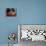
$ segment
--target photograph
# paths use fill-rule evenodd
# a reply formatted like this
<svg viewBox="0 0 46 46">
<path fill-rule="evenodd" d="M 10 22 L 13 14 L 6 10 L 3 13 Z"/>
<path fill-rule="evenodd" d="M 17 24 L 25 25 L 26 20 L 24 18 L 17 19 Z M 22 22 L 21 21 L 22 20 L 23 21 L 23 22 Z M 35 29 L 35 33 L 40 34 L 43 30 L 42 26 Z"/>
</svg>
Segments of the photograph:
<svg viewBox="0 0 46 46">
<path fill-rule="evenodd" d="M 22 46 L 26 45 L 31 46 L 31 44 L 35 42 L 36 43 L 40 43 L 38 42 L 42 43 L 40 42 L 46 42 L 46 25 L 42 24 L 44 25 L 38 24 L 19 24 L 18 27 L 18 31 L 19 35 L 18 36 L 20 44 L 20 46 Z"/>
<path fill-rule="evenodd" d="M 16 9 L 14 8 L 6 8 L 6 16 L 16 16 Z"/>
</svg>

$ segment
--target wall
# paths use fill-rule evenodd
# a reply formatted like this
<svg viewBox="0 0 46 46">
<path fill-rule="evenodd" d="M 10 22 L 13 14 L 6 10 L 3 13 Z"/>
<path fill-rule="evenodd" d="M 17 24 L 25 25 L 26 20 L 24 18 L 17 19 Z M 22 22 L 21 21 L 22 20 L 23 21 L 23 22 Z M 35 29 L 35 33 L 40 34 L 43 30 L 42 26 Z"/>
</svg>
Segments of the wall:
<svg viewBox="0 0 46 46">
<path fill-rule="evenodd" d="M 0 0 L 0 44 L 7 44 L 8 42 L 7 35 L 8 37 L 9 32 L 12 32 L 10 31 L 15 32 L 17 33 L 17 24 L 46 24 L 46 0 Z M 15 17 L 5 17 L 5 8 L 7 8 L 8 7 L 12 7 L 17 8 L 17 16 Z M 17 40 L 16 41 L 17 43 Z"/>
</svg>

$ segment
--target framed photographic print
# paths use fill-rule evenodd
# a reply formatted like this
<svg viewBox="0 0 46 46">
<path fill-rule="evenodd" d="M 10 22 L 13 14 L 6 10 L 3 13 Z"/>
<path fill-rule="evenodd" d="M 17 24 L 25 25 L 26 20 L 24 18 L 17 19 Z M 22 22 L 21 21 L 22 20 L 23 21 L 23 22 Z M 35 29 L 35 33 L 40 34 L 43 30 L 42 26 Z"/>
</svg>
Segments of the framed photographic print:
<svg viewBox="0 0 46 46">
<path fill-rule="evenodd" d="M 16 16 L 16 8 L 6 8 L 6 16 Z"/>
<path fill-rule="evenodd" d="M 19 31 L 18 32 L 20 37 L 19 38 L 19 43 L 21 40 L 25 40 L 38 41 L 46 41 L 46 25 L 44 24 L 39 25 L 41 24 L 20 24 L 19 26 L 18 24 L 18 29 Z"/>
</svg>

